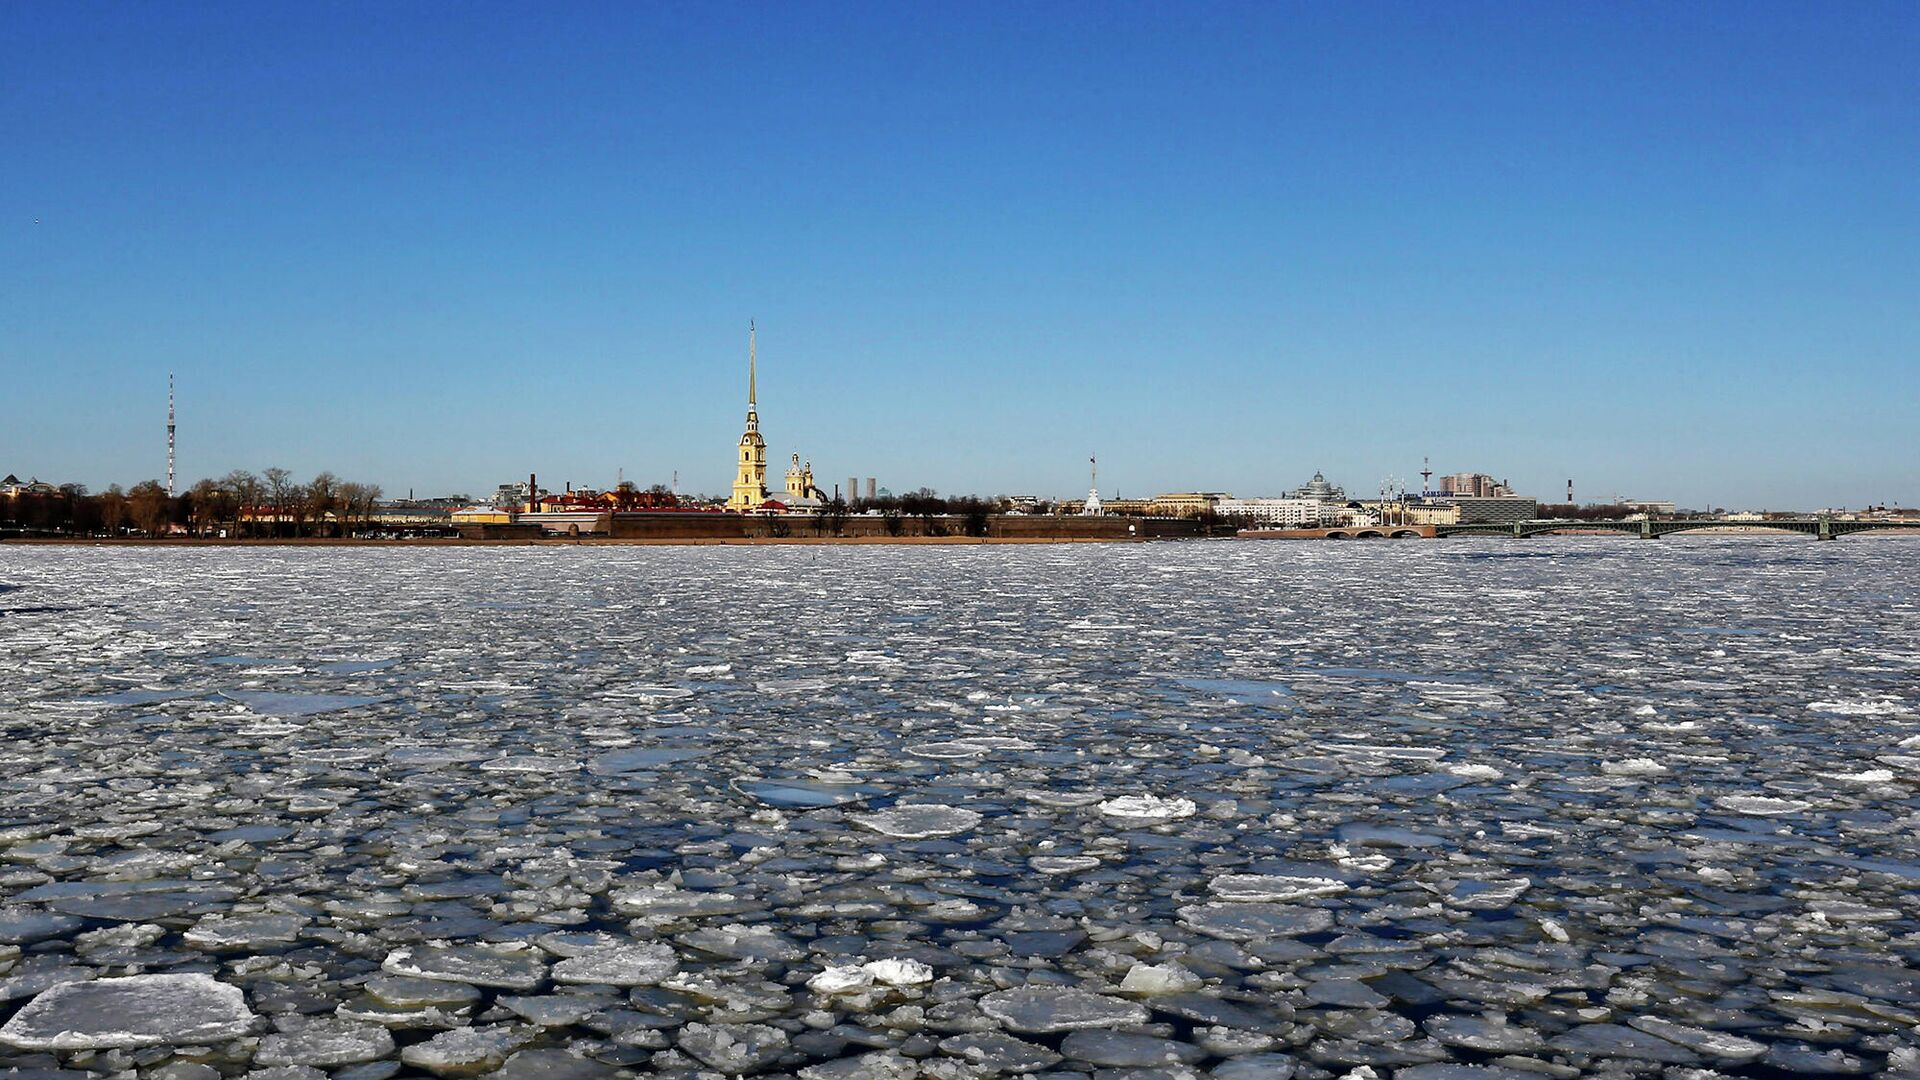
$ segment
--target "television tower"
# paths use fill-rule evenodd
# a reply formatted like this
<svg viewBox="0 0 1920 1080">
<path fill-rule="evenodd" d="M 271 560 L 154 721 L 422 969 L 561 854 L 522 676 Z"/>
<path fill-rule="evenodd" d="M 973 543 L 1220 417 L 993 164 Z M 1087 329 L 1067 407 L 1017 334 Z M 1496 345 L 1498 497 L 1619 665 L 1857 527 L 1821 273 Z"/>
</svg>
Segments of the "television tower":
<svg viewBox="0 0 1920 1080">
<path fill-rule="evenodd" d="M 174 375 L 170 371 L 168 379 L 167 461 L 167 492 L 170 499 L 175 496 L 175 408 Z"/>
</svg>

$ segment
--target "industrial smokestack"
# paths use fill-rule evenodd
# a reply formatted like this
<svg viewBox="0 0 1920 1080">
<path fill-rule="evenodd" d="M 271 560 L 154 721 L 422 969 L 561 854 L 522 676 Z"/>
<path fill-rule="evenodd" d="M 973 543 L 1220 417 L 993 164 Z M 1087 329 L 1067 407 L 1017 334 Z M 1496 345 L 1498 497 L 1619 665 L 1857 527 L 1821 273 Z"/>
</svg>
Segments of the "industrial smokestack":
<svg viewBox="0 0 1920 1080">
<path fill-rule="evenodd" d="M 848 501 L 853 501 L 858 499 L 859 495 L 858 477 L 849 477 L 846 489 Z"/>
<path fill-rule="evenodd" d="M 877 483 L 876 478 L 868 476 L 866 484 L 866 497 L 869 502 L 874 501 L 877 497 Z"/>
</svg>

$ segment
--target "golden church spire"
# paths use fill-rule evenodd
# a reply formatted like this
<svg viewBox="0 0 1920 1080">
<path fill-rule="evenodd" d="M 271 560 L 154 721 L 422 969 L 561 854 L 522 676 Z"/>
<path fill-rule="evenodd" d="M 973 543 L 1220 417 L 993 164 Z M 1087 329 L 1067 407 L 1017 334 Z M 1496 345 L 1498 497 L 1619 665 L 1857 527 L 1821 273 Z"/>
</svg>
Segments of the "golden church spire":
<svg viewBox="0 0 1920 1080">
<path fill-rule="evenodd" d="M 744 432 L 739 443 L 736 477 L 728 504 L 730 509 L 746 511 L 757 509 L 768 499 L 765 484 L 767 470 L 765 441 L 760 433 L 757 412 L 757 370 L 756 327 L 750 319 L 749 348 L 749 395 Z"/>
</svg>

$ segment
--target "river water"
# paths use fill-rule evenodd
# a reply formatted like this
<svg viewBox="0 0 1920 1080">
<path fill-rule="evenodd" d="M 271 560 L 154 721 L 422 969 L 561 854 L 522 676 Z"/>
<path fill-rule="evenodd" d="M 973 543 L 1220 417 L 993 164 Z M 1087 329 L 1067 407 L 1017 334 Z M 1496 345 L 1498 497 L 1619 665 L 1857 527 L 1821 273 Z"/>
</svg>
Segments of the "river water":
<svg viewBox="0 0 1920 1080">
<path fill-rule="evenodd" d="M 991 547 L 0 549 L 0 1066 L 198 1079 L 446 1076 L 1163 1077 L 1915 1074 L 1920 1068 L 1920 545 L 1907 540 L 1683 537 L 1349 543 L 1229 542 Z"/>
</svg>

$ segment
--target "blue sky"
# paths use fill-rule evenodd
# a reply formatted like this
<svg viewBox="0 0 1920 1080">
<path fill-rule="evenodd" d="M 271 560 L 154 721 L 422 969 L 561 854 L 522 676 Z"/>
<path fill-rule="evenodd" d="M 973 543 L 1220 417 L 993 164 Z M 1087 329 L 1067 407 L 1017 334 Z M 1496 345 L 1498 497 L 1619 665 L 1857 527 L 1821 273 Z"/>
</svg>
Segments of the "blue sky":
<svg viewBox="0 0 1920 1080">
<path fill-rule="evenodd" d="M 873 474 L 892 489 L 1077 494 L 1094 451 L 1107 495 L 1201 488 L 1273 494 L 1320 469 L 1359 492 L 1420 470 L 1492 472 L 1539 496 L 1617 494 L 1731 506 L 1920 503 L 1920 78 L 1920 5 L 1876 4 L 102 4 L 0 4 L 0 470 L 103 486 L 162 474 L 165 372 L 179 373 L 184 479 L 276 464 L 379 482 L 391 493 L 483 492 L 516 475 L 604 487 L 616 476 L 723 492 L 742 415 L 747 319 L 760 324 L 762 423 L 776 459 L 800 451 L 829 482 Z"/>
</svg>

